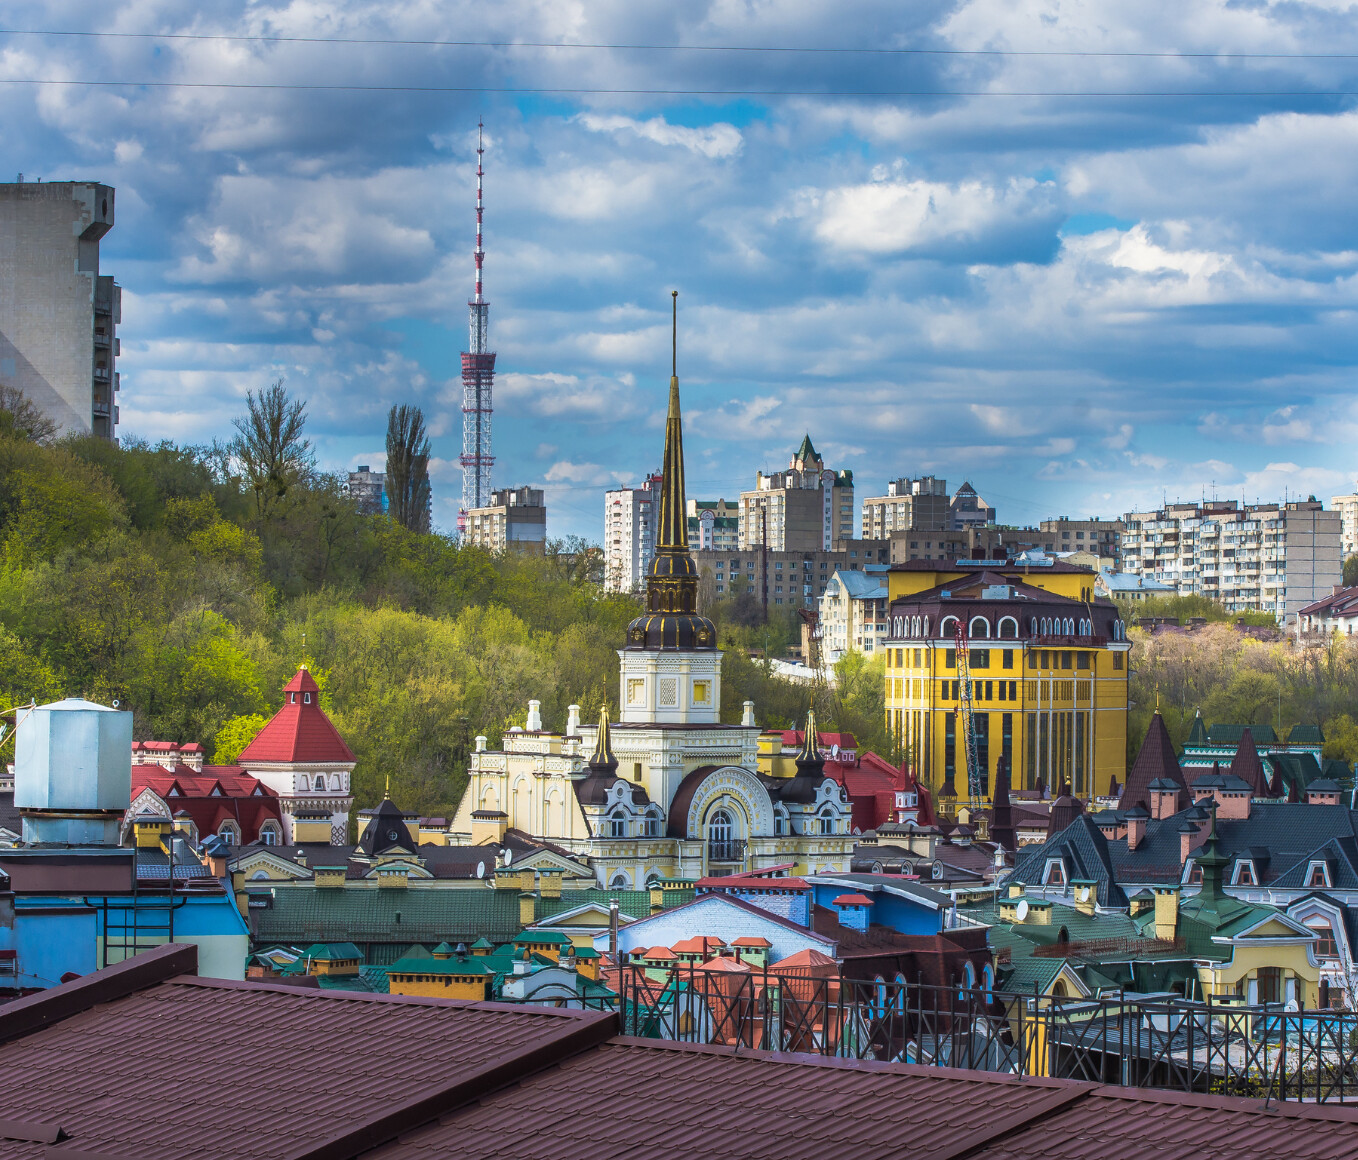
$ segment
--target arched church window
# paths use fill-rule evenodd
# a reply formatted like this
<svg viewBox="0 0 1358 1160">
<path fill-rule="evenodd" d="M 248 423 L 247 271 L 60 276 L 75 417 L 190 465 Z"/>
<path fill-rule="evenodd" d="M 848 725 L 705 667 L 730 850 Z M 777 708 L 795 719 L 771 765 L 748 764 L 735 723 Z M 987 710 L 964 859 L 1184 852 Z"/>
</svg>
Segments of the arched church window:
<svg viewBox="0 0 1358 1160">
<path fill-rule="evenodd" d="M 621 838 L 626 836 L 626 814 L 620 810 L 615 810 L 608 816 L 608 836 L 614 838 Z"/>
</svg>

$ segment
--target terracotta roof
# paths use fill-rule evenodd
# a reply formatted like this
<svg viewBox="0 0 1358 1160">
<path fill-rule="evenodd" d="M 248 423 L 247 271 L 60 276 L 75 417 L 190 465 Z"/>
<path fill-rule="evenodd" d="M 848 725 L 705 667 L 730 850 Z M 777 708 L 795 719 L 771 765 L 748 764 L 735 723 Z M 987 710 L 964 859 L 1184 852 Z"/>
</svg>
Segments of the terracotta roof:
<svg viewBox="0 0 1358 1160">
<path fill-rule="evenodd" d="M 786 974 L 795 969 L 825 969 L 832 973 L 838 973 L 838 965 L 836 960 L 812 948 L 808 948 L 788 956 L 771 965 L 780 974 Z"/>
<path fill-rule="evenodd" d="M 837 906 L 867 906 L 872 905 L 872 900 L 861 893 L 851 893 L 838 896 L 833 900 L 832 905 Z"/>
<path fill-rule="evenodd" d="M 749 964 L 734 958 L 718 957 L 697 965 L 694 969 L 712 972 L 738 972 L 749 973 L 751 969 Z"/>
<path fill-rule="evenodd" d="M 696 936 L 674 943 L 670 949 L 675 953 L 697 953 L 705 955 L 711 950 L 723 945 L 722 940 L 712 936 Z"/>
<path fill-rule="evenodd" d="M 354 755 L 320 706 L 318 687 L 307 669 L 301 669 L 285 687 L 284 704 L 237 758 L 240 765 L 247 766 L 252 762 L 273 763 L 356 763 Z M 305 692 L 311 695 L 309 705 L 302 699 Z"/>
<path fill-rule="evenodd" d="M 743 947 L 771 947 L 772 943 L 768 940 L 758 936 L 742 936 L 733 940 L 729 945 Z"/>
<path fill-rule="evenodd" d="M 736 874 L 725 876 L 709 876 L 697 880 L 694 885 L 696 889 L 724 891 L 736 890 L 749 891 L 772 890 L 807 890 L 811 888 L 805 879 L 798 877 L 763 877 L 750 874 Z"/>
<path fill-rule="evenodd" d="M 164 801 L 174 815 L 187 814 L 192 820 L 201 838 L 219 832 L 222 822 L 233 821 L 239 829 L 239 845 L 258 841 L 261 826 L 270 819 L 282 825 L 280 797 L 276 792 L 236 766 L 204 766 L 201 773 L 180 764 L 171 769 L 155 764 L 132 766 L 131 799 L 148 788 Z"/>
</svg>

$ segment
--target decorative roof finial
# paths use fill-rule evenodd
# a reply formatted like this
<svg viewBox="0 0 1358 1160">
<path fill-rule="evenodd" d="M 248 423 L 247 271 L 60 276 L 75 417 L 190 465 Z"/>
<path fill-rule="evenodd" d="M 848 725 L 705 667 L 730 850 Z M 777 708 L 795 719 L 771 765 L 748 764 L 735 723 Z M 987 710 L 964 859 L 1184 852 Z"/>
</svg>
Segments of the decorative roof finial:
<svg viewBox="0 0 1358 1160">
<path fill-rule="evenodd" d="M 384 800 L 390 800 L 390 774 L 388 771 L 386 777 L 386 781 L 384 793 Z"/>
<path fill-rule="evenodd" d="M 808 710 L 804 733 L 803 743 L 795 762 L 799 774 L 811 774 L 823 772 L 824 760 L 818 748 L 818 735 L 814 708 Z"/>
<path fill-rule="evenodd" d="M 592 770 L 600 770 L 615 771 L 619 764 L 611 746 L 611 735 L 607 704 L 601 707 L 598 733 L 595 749 L 589 760 L 589 765 Z"/>
</svg>

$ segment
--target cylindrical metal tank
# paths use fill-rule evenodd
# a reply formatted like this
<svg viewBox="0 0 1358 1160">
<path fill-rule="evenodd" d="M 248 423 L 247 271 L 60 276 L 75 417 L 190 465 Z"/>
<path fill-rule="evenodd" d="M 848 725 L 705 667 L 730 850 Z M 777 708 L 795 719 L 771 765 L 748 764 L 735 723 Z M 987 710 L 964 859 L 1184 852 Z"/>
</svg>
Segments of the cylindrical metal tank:
<svg viewBox="0 0 1358 1160">
<path fill-rule="evenodd" d="M 119 823 L 130 800 L 132 714 L 73 697 L 21 713 L 15 737 L 15 805 L 23 815 L 23 839 L 29 843 L 118 844 Z"/>
</svg>

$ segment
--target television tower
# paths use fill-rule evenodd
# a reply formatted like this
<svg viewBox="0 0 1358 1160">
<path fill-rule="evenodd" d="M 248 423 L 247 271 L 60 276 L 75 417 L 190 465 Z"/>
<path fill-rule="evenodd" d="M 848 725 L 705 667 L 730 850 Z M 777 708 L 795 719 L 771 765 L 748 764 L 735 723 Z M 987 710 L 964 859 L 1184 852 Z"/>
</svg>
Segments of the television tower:
<svg viewBox="0 0 1358 1160">
<path fill-rule="evenodd" d="M 469 303 L 469 350 L 461 354 L 463 391 L 463 444 L 460 462 L 463 473 L 463 487 L 458 523 L 459 534 L 465 532 L 467 511 L 489 505 L 491 493 L 491 471 L 494 460 L 491 451 L 492 390 L 496 355 L 488 350 L 488 305 L 483 296 L 483 153 L 483 123 L 478 123 L 475 270 L 475 296 Z"/>
</svg>

